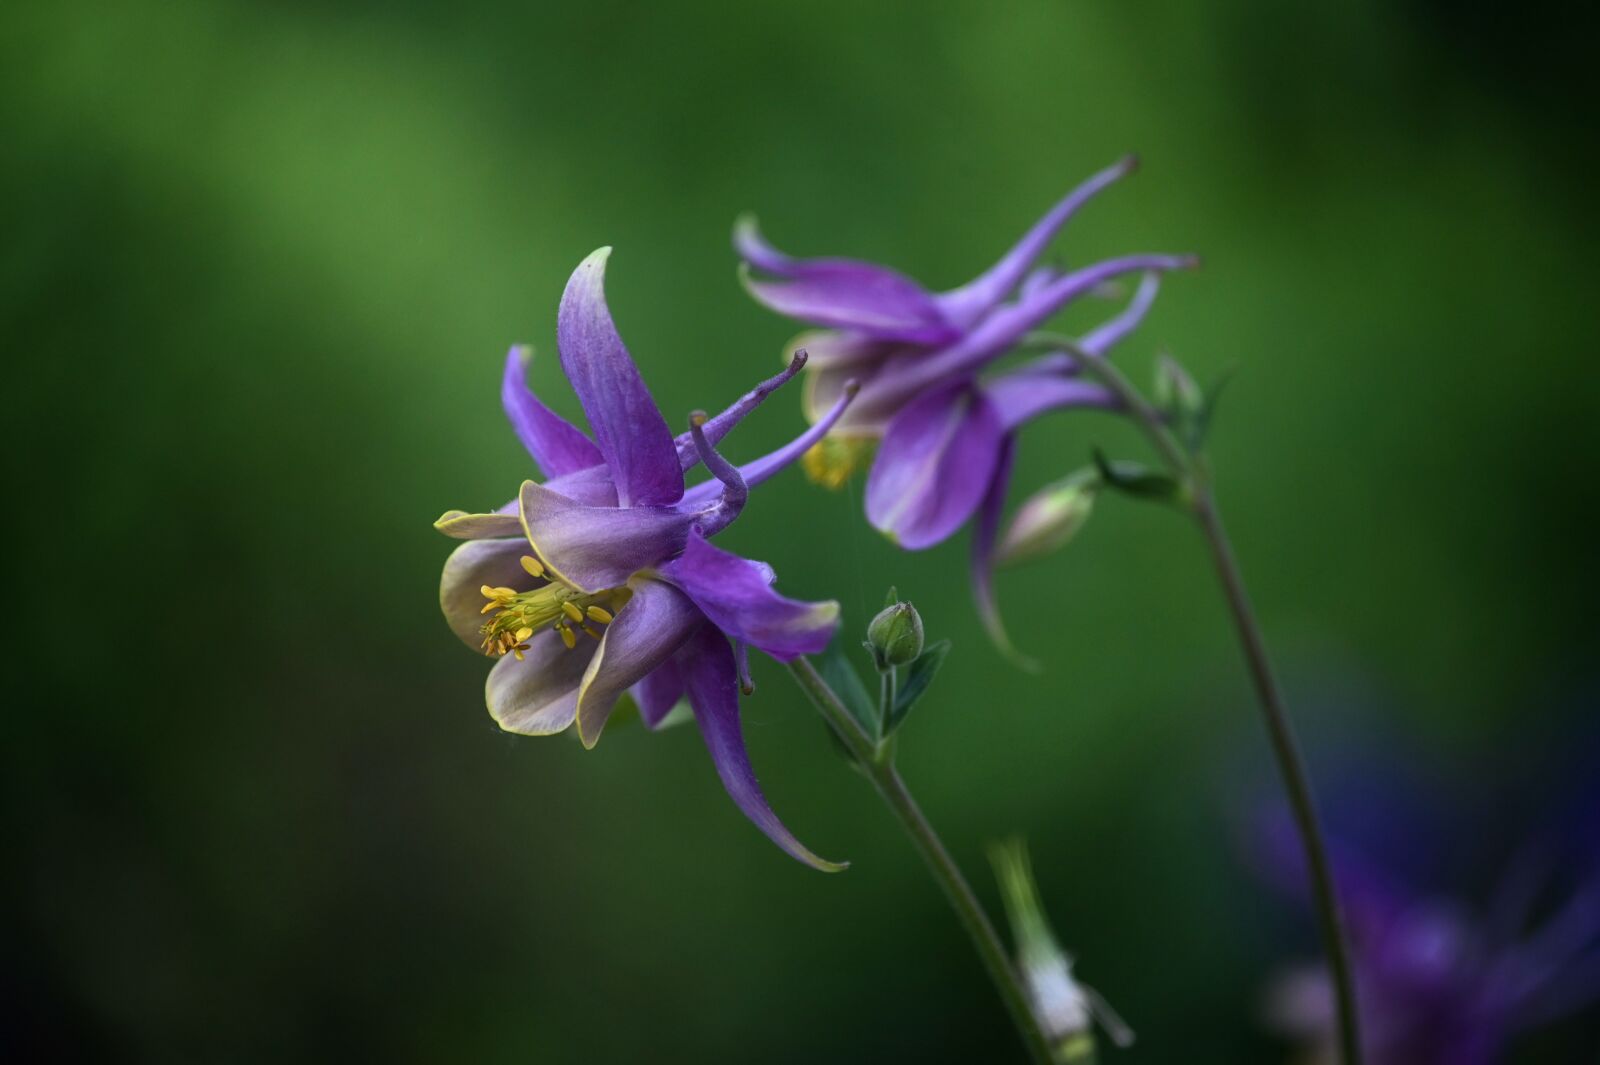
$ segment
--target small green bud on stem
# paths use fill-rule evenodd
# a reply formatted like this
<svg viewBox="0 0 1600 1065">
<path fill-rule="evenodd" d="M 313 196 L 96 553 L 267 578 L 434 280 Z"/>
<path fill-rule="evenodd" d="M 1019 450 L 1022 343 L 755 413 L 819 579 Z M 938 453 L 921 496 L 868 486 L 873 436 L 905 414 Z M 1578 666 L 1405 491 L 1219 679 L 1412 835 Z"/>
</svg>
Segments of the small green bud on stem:
<svg viewBox="0 0 1600 1065">
<path fill-rule="evenodd" d="M 880 671 L 911 663 L 922 653 L 924 642 L 923 624 L 919 614 L 910 602 L 896 602 L 887 607 L 874 617 L 868 628 L 868 645 Z"/>
</svg>

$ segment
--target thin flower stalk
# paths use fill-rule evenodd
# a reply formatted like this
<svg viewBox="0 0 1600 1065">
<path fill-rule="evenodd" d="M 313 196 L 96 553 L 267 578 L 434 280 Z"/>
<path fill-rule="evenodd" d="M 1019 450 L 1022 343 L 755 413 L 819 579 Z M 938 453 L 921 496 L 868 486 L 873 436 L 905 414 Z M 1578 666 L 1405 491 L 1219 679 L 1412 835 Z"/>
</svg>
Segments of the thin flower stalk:
<svg viewBox="0 0 1600 1065">
<path fill-rule="evenodd" d="M 1013 965 L 1000 938 L 962 872 L 912 796 L 890 757 L 885 757 L 876 738 L 868 735 L 842 701 L 804 655 L 787 663 L 791 674 L 899 821 L 946 896 L 990 976 L 1034 1064 L 1053 1065 L 1052 1049 L 1039 1026 L 1018 969 Z"/>
<path fill-rule="evenodd" d="M 1034 340 L 1058 347 L 1079 362 L 1085 372 L 1114 394 L 1141 428 L 1181 486 L 1180 502 L 1195 520 L 1206 541 L 1252 681 L 1304 854 L 1318 919 L 1319 930 L 1334 987 L 1340 1060 L 1347 1065 L 1361 1065 L 1360 1019 L 1348 937 L 1310 775 L 1252 603 L 1215 501 L 1211 469 L 1203 454 L 1185 449 L 1160 413 L 1112 363 L 1080 348 L 1071 338 L 1036 333 Z"/>
</svg>

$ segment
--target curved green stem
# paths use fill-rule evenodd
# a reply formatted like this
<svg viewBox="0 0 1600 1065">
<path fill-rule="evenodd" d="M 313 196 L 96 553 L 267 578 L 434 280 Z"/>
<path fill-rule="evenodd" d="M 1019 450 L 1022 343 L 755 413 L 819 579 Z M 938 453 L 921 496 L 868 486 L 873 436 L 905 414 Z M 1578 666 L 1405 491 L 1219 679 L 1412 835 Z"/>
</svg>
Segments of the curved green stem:
<svg viewBox="0 0 1600 1065">
<path fill-rule="evenodd" d="M 1211 491 L 1208 486 L 1195 494 L 1194 514 L 1205 534 L 1264 714 L 1267 729 L 1306 858 L 1323 946 L 1335 986 L 1339 1034 L 1343 1061 L 1350 1065 L 1359 1065 L 1362 1059 L 1354 981 L 1346 930 L 1307 767 L 1264 643 L 1264 639 Z"/>
<path fill-rule="evenodd" d="M 1187 506 L 1205 536 L 1263 713 L 1267 731 L 1306 858 L 1321 938 L 1335 989 L 1341 1061 L 1346 1065 L 1362 1065 L 1358 1009 L 1348 940 L 1309 773 L 1266 648 L 1265 641 L 1229 539 L 1218 512 L 1206 463 L 1181 445 L 1164 418 L 1113 364 L 1079 349 L 1070 339 L 1041 333 L 1040 339 L 1071 354 L 1087 372 L 1118 397 L 1188 492 Z"/>
<path fill-rule="evenodd" d="M 802 656 L 789 664 L 790 672 L 870 780 L 901 823 L 943 891 L 981 958 L 1035 1065 L 1051 1065 L 1052 1053 L 1035 1017 L 1017 971 L 989 919 L 960 870 L 908 790 L 892 761 L 877 759 L 877 743 L 863 729 L 808 660 Z"/>
</svg>

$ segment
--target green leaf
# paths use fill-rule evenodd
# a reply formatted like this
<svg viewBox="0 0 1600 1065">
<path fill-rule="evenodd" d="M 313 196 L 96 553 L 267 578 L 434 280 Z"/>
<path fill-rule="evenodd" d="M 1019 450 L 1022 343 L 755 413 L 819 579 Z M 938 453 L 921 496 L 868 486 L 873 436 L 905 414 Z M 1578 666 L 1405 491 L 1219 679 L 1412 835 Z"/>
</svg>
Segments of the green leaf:
<svg viewBox="0 0 1600 1065">
<path fill-rule="evenodd" d="M 1162 353 L 1157 362 L 1154 392 L 1155 405 L 1160 409 L 1180 419 L 1187 418 L 1200 410 L 1204 403 L 1203 392 L 1193 378 L 1171 354 Z"/>
<path fill-rule="evenodd" d="M 907 668 L 906 678 L 899 691 L 885 729 L 885 735 L 890 735 L 900 727 L 917 701 L 925 694 L 952 645 L 950 640 L 941 640 L 929 646 Z"/>
<path fill-rule="evenodd" d="M 878 733 L 877 701 L 869 692 L 838 642 L 834 641 L 819 658 L 819 673 L 870 737 Z"/>
<path fill-rule="evenodd" d="M 887 608 L 896 604 L 900 601 L 896 586 L 890 586 L 886 595 L 883 607 Z"/>
<path fill-rule="evenodd" d="M 1233 380 L 1238 368 L 1236 364 L 1226 368 L 1205 393 L 1204 400 L 1192 418 L 1189 428 L 1189 439 L 1186 441 L 1192 452 L 1198 453 L 1203 447 L 1211 426 L 1217 403 L 1226 386 Z"/>
<path fill-rule="evenodd" d="M 1139 463 L 1123 460 L 1109 461 L 1101 450 L 1095 448 L 1093 455 L 1095 466 L 1099 471 L 1104 485 L 1136 498 L 1175 504 L 1182 498 L 1182 486 L 1178 480 L 1167 474 L 1149 468 Z"/>
</svg>

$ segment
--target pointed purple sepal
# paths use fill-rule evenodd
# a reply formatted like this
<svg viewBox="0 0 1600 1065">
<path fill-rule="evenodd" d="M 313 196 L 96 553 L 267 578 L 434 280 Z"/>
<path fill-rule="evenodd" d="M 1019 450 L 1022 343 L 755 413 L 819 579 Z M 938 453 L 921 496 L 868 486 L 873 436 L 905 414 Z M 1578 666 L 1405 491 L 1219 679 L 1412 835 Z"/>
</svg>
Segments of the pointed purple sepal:
<svg viewBox="0 0 1600 1065">
<path fill-rule="evenodd" d="M 1003 430 L 999 413 L 981 390 L 968 384 L 926 394 L 910 403 L 890 421 L 866 486 L 866 511 L 871 524 L 904 548 L 915 550 L 933 546 L 952 535 L 973 514 L 990 483 L 1000 453 Z"/>
<path fill-rule="evenodd" d="M 591 425 L 598 449 L 611 471 L 620 506 L 672 505 L 682 496 L 683 483 L 672 434 L 647 389 L 612 320 L 603 292 L 605 265 L 611 249 L 602 247 L 583 261 L 573 273 L 562 298 L 558 316 L 558 344 L 562 364 Z"/>
<path fill-rule="evenodd" d="M 897 272 L 875 264 L 843 258 L 796 259 L 779 252 L 762 237 L 753 218 L 746 216 L 735 225 L 734 246 L 748 265 L 785 279 L 781 281 L 757 281 L 741 271 L 746 288 L 757 300 L 778 313 L 818 325 L 852 330 L 874 339 L 935 344 L 951 340 L 960 332 L 947 320 L 935 298 L 914 281 Z"/>
<path fill-rule="evenodd" d="M 1121 405 L 1116 396 L 1103 386 L 1095 382 L 1048 372 L 1030 372 L 1024 369 L 985 382 L 982 388 L 998 414 L 1003 432 L 1012 432 L 1024 423 L 1045 413 L 1066 409 L 1116 409 Z"/>
<path fill-rule="evenodd" d="M 1016 345 L 1030 331 L 1037 328 L 1067 304 L 1108 281 L 1129 273 L 1165 271 L 1192 268 L 1199 262 L 1193 256 L 1131 255 L 1101 262 L 1054 278 L 1034 291 L 1024 300 L 1000 306 L 954 343 L 918 358 L 896 357 L 871 377 L 862 377 L 862 393 L 852 417 L 869 417 L 881 411 L 892 410 L 925 390 L 978 371 Z"/>
<path fill-rule="evenodd" d="M 655 729 L 684 696 L 684 685 L 675 660 L 668 659 L 633 686 L 630 692 L 639 710 L 641 718 L 648 728 Z"/>
<path fill-rule="evenodd" d="M 1026 279 L 1038 285 L 1039 277 L 1028 278 L 1030 269 L 1066 222 L 1086 203 L 1101 191 L 1133 170 L 1137 164 L 1136 157 L 1129 156 L 1091 177 L 1070 192 L 1039 220 L 1002 259 L 982 275 L 960 288 L 936 297 L 947 318 L 969 327 L 1004 299 Z"/>
<path fill-rule="evenodd" d="M 1128 305 L 1124 310 L 1081 338 L 1078 346 L 1085 352 L 1098 356 L 1103 356 L 1137 327 L 1151 308 L 1160 288 L 1160 275 L 1153 271 L 1145 273 Z"/>
<path fill-rule="evenodd" d="M 933 345 L 952 340 L 960 333 L 946 321 L 929 295 L 913 282 L 899 274 L 863 263 L 812 271 L 794 281 L 770 282 L 744 278 L 745 287 L 757 301 L 785 316 L 823 326 L 853 330 L 876 339 Z"/>
<path fill-rule="evenodd" d="M 743 740 L 739 714 L 739 681 L 733 653 L 725 636 L 712 625 L 702 625 L 679 652 L 677 661 L 697 723 L 717 771 L 730 797 L 751 822 L 788 855 L 820 871 L 839 872 L 848 864 L 826 861 L 808 849 L 783 825 L 766 801 L 755 775 Z"/>
<path fill-rule="evenodd" d="M 1003 441 L 990 484 L 979 509 L 971 540 L 970 577 L 972 592 L 981 621 L 998 650 L 1017 665 L 1032 672 L 1039 671 L 1038 662 L 1017 650 L 1009 637 L 1000 613 L 993 586 L 995 545 L 1014 459 L 1016 440 L 1015 435 L 1007 434 Z"/>
<path fill-rule="evenodd" d="M 783 597 L 771 588 L 771 568 L 722 550 L 709 543 L 698 529 L 691 531 L 681 556 L 660 568 L 661 574 L 682 589 L 717 627 L 734 639 L 744 641 L 783 662 L 800 655 L 820 653 L 827 645 L 838 625 L 839 605 L 835 602 L 804 602 Z"/>
<path fill-rule="evenodd" d="M 520 345 L 512 348 L 507 357 L 502 382 L 502 402 L 506 414 L 520 440 L 547 479 L 599 465 L 604 461 L 598 448 L 583 432 L 552 411 L 536 396 L 527 383 L 527 371 L 532 359 L 532 349 Z"/>
</svg>

